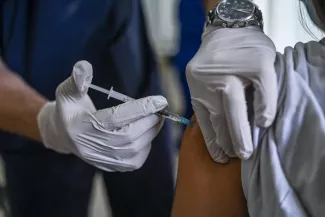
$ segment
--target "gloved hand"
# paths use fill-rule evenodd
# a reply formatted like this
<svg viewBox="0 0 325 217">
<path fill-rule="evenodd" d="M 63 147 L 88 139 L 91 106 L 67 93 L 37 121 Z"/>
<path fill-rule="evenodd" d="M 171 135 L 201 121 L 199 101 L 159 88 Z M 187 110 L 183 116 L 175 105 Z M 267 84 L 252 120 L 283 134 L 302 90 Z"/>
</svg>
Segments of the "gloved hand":
<svg viewBox="0 0 325 217">
<path fill-rule="evenodd" d="M 255 90 L 254 97 L 254 114 L 256 123 L 262 127 L 267 127 L 271 125 L 276 115 L 277 97 L 277 85 L 276 74 L 274 66 L 276 55 L 276 50 L 272 41 L 259 29 L 254 27 L 250 27 L 235 29 L 225 28 L 217 29 L 211 26 L 206 29 L 202 37 L 202 43 L 200 49 L 188 65 L 187 70 L 187 79 L 190 90 L 192 101 L 192 105 L 206 142 L 209 153 L 215 161 L 222 163 L 226 163 L 230 157 L 238 157 L 242 159 L 247 159 L 253 154 L 253 149 L 250 126 L 248 121 L 247 108 L 245 97 L 245 87 L 252 84 Z"/>
<path fill-rule="evenodd" d="M 80 61 L 73 68 L 72 76 L 62 83 L 56 90 L 56 101 L 46 104 L 41 110 L 38 116 L 38 124 L 43 142 L 46 147 L 55 151 L 68 154 L 73 153 L 85 161 L 97 167 L 106 171 L 131 171 L 140 168 L 146 160 L 151 148 L 151 142 L 156 136 L 162 127 L 164 120 L 155 114 L 153 114 L 167 107 L 167 102 L 165 98 L 161 96 L 154 96 L 128 102 L 115 107 L 97 111 L 87 93 L 88 87 L 92 80 L 92 67 L 87 61 Z"/>
</svg>

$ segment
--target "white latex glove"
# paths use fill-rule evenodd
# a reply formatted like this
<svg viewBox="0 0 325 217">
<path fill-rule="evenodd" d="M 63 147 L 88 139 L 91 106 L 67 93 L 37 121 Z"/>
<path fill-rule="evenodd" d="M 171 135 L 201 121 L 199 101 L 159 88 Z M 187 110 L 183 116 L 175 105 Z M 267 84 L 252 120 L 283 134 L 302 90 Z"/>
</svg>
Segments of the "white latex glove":
<svg viewBox="0 0 325 217">
<path fill-rule="evenodd" d="M 208 150 L 214 160 L 221 163 L 226 163 L 230 157 L 238 157 L 242 159 L 247 159 L 253 154 L 253 149 L 250 126 L 248 121 L 247 108 L 245 97 L 245 88 L 251 83 L 255 89 L 254 98 L 254 114 L 256 123 L 262 127 L 267 127 L 271 125 L 275 117 L 277 102 L 277 85 L 276 74 L 274 66 L 276 55 L 276 50 L 272 41 L 259 29 L 252 27 L 233 29 L 227 28 L 215 29 L 215 27 L 208 27 L 203 35 L 200 49 L 188 65 L 187 70 L 187 79 L 191 94 L 193 108 L 207 145 Z"/>
<path fill-rule="evenodd" d="M 164 120 L 154 113 L 158 112 L 167 106 L 167 102 L 165 98 L 161 96 L 153 96 L 125 103 L 115 107 L 97 111 L 87 93 L 88 87 L 92 80 L 92 65 L 85 61 L 80 61 L 73 68 L 72 76 L 58 86 L 56 93 L 56 101 L 48 103 L 43 107 L 38 116 L 38 123 L 43 142 L 45 146 L 58 152 L 67 154 L 72 153 L 89 163 L 101 169 L 108 171 L 131 171 L 140 168 L 146 160 L 151 148 L 151 142 L 156 136 L 162 127 Z"/>
</svg>

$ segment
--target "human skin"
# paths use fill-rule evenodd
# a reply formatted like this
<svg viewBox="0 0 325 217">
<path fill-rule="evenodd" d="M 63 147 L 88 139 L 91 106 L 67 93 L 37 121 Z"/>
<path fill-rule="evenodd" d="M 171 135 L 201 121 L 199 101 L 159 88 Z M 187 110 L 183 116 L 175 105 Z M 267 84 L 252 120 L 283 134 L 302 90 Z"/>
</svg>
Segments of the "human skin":
<svg viewBox="0 0 325 217">
<path fill-rule="evenodd" d="M 20 135 L 36 140 L 41 141 L 40 135 L 37 122 L 37 116 L 41 108 L 46 104 L 47 100 L 26 83 L 23 79 L 6 67 L 6 66 L 0 58 L 0 130 L 6 131 Z"/>
<path fill-rule="evenodd" d="M 184 135 L 181 146 L 179 158 L 179 165 L 174 204 L 172 213 L 172 217 L 249 217 L 245 199 L 242 188 L 241 177 L 241 161 L 237 159 L 233 159 L 227 164 L 219 164 L 213 161 L 208 152 L 205 145 L 204 139 L 197 123 L 194 127 L 188 127 Z"/>
<path fill-rule="evenodd" d="M 220 1 L 221 0 L 203 0 L 203 1 L 206 11 L 207 12 L 215 7 Z"/>
</svg>

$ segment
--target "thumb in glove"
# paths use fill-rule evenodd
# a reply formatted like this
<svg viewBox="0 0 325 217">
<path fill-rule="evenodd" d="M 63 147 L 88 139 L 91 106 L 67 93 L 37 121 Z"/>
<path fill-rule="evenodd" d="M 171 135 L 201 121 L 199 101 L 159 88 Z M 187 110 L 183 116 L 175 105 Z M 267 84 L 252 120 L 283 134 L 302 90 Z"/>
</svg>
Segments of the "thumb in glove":
<svg viewBox="0 0 325 217">
<path fill-rule="evenodd" d="M 60 84 L 56 91 L 56 97 L 57 101 L 68 101 L 75 102 L 83 99 L 87 94 L 89 85 L 91 84 L 93 76 L 93 71 L 92 66 L 89 62 L 85 61 L 78 61 L 73 68 L 72 76 L 67 79 L 67 80 Z"/>
<path fill-rule="evenodd" d="M 92 65 L 86 61 L 78 61 L 75 65 L 71 76 L 59 85 L 56 91 L 56 101 L 50 102 L 43 107 L 38 115 L 37 119 L 44 146 L 61 153 L 71 153 L 71 148 L 64 138 L 68 137 L 68 123 L 76 114 L 80 114 L 80 112 L 91 113 L 95 112 L 96 110 L 91 100 L 87 94 L 88 87 L 92 80 Z"/>
<path fill-rule="evenodd" d="M 72 75 L 57 88 L 56 92 L 56 96 L 57 106 L 59 106 L 59 110 L 64 111 L 68 109 L 71 110 L 75 107 L 73 105 L 81 106 L 85 109 L 90 112 L 95 112 L 96 110 L 92 102 L 87 94 L 90 85 L 92 81 L 93 75 L 93 71 L 92 66 L 89 62 L 85 61 L 78 61 L 73 68 Z M 69 106 L 66 105 L 69 104 Z"/>
</svg>

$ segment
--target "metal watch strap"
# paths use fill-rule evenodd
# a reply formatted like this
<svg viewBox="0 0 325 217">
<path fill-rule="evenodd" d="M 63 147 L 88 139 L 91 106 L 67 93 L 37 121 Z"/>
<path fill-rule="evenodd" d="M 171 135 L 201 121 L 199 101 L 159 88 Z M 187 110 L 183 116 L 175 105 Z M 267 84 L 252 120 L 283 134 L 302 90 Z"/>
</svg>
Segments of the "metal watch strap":
<svg viewBox="0 0 325 217">
<path fill-rule="evenodd" d="M 207 16 L 206 26 L 210 25 L 223 27 L 226 28 L 240 28 L 250 26 L 257 26 L 261 28 L 263 31 L 264 26 L 262 13 L 260 9 L 256 6 L 255 7 L 255 11 L 253 16 L 249 19 L 244 21 L 240 21 L 228 22 L 223 20 L 219 18 L 216 12 L 217 8 L 216 6 L 213 10 L 210 10 Z"/>
</svg>

